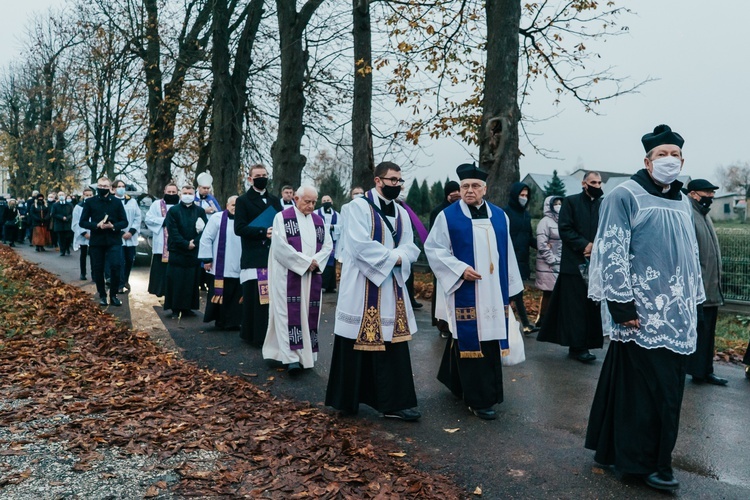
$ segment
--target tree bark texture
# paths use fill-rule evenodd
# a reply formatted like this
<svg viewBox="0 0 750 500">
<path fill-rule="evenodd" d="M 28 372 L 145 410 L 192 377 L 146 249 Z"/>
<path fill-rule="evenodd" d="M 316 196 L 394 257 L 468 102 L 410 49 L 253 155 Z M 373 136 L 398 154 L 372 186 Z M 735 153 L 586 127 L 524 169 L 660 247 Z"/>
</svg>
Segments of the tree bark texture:
<svg viewBox="0 0 750 500">
<path fill-rule="evenodd" d="M 143 0 L 147 16 L 145 31 L 146 45 L 142 54 L 148 92 L 148 129 L 146 137 L 147 186 L 149 194 L 157 196 L 163 192 L 163 188 L 172 178 L 171 167 L 175 152 L 174 137 L 177 115 L 181 102 L 185 76 L 188 70 L 203 57 L 205 42 L 203 31 L 211 17 L 211 3 L 207 2 L 201 5 L 193 0 L 188 7 L 179 42 L 179 49 L 170 81 L 164 85 L 161 63 L 161 40 L 159 30 L 159 19 L 158 0 Z M 188 26 L 193 6 L 199 8 L 192 26 Z"/>
<path fill-rule="evenodd" d="M 517 103 L 518 85 L 519 34 L 521 11 L 521 4 L 516 0 L 487 0 L 485 6 L 487 21 L 487 56 L 482 119 L 480 129 L 480 167 L 488 172 L 488 200 L 500 206 L 505 205 L 510 185 L 519 180 L 519 142 L 518 125 L 520 118 L 520 111 Z"/>
<path fill-rule="evenodd" d="M 308 52 L 303 48 L 302 36 L 311 16 L 324 0 L 307 0 L 300 11 L 296 12 L 296 2 L 292 0 L 276 0 L 278 22 L 279 26 L 281 73 L 278 132 L 277 137 L 270 150 L 273 162 L 273 184 L 278 187 L 285 185 L 300 186 L 301 174 L 307 160 L 301 153 L 301 143 L 304 132 L 304 110 L 306 102 L 304 91 L 304 81 L 307 64 Z"/>
<path fill-rule="evenodd" d="M 251 53 L 263 13 L 264 0 L 251 0 L 245 7 L 245 21 L 237 46 L 233 68 L 230 53 L 230 23 L 231 15 L 227 0 L 214 0 L 212 37 L 213 41 L 212 66 L 214 79 L 212 88 L 213 98 L 209 165 L 214 181 L 214 194 L 221 203 L 225 204 L 227 198 L 241 192 L 239 175 L 245 110 L 247 105 L 247 83 L 252 62 Z"/>
<path fill-rule="evenodd" d="M 354 70 L 352 117 L 353 168 L 351 187 L 361 186 L 366 190 L 374 186 L 373 172 L 374 168 L 374 158 L 371 127 L 372 101 L 372 41 L 371 37 L 370 0 L 353 0 L 353 36 Z"/>
</svg>

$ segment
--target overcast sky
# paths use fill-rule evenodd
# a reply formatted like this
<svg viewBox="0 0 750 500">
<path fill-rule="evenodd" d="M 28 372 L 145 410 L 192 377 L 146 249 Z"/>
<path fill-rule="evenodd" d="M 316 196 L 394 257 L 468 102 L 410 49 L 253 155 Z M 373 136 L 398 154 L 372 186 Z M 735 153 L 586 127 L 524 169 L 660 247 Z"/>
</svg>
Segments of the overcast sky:
<svg viewBox="0 0 750 500">
<path fill-rule="evenodd" d="M 643 150 L 639 138 L 659 123 L 666 123 L 684 137 L 685 174 L 718 182 L 713 169 L 739 161 L 750 161 L 750 152 L 744 149 L 750 131 L 749 122 L 747 51 L 750 45 L 744 35 L 750 12 L 750 1 L 728 0 L 712 3 L 695 0 L 622 0 L 617 4 L 631 7 L 637 14 L 621 17 L 619 24 L 629 26 L 629 34 L 593 46 L 602 56 L 602 67 L 613 65 L 617 75 L 630 76 L 633 82 L 650 78 L 659 79 L 642 88 L 641 92 L 604 103 L 596 109 L 602 116 L 584 112 L 579 104 L 565 98 L 559 107 L 552 106 L 552 98 L 541 89 L 532 97 L 533 105 L 524 111 L 536 117 L 558 116 L 530 126 L 538 146 L 555 151 L 556 159 L 543 158 L 522 140 L 521 176 L 529 172 L 550 173 L 556 168 L 562 174 L 580 167 L 610 171 L 634 172 L 642 166 Z M 22 37 L 25 24 L 34 12 L 44 12 L 48 6 L 61 5 L 61 0 L 3 0 L 3 13 L 0 17 L 0 68 L 4 66 L 20 52 L 18 38 Z M 415 177 L 436 180 L 454 176 L 455 166 L 472 158 L 462 146 L 449 139 L 431 145 L 419 162 L 430 167 L 410 172 Z"/>
</svg>

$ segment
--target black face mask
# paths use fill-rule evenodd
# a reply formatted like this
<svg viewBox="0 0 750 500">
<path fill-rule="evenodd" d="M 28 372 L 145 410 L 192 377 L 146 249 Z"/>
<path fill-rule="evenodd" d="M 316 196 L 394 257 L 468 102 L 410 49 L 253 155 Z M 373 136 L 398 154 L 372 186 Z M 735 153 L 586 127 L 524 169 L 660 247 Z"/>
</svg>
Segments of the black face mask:
<svg viewBox="0 0 750 500">
<path fill-rule="evenodd" d="M 326 210 L 330 210 L 332 207 L 332 202 L 324 202 L 322 205 L 322 207 Z"/>
<path fill-rule="evenodd" d="M 179 201 L 180 200 L 179 195 L 175 194 L 165 194 L 163 199 L 166 204 L 172 205 L 176 205 Z"/>
<path fill-rule="evenodd" d="M 401 191 L 401 186 L 392 186 L 384 185 L 382 188 L 382 193 L 385 198 L 389 200 L 395 200 L 400 195 Z"/>
<path fill-rule="evenodd" d="M 103 198 L 109 195 L 110 193 L 110 189 L 106 188 L 97 188 L 97 195 Z"/>
<path fill-rule="evenodd" d="M 599 187 L 595 187 L 587 184 L 585 188 L 584 189 L 587 193 L 588 195 L 594 199 L 597 199 L 603 196 L 603 190 Z"/>
<path fill-rule="evenodd" d="M 268 182 L 268 178 L 266 177 L 259 177 L 252 180 L 254 188 L 259 191 L 266 189 Z"/>
<path fill-rule="evenodd" d="M 699 205 L 706 209 L 709 209 L 712 204 L 714 198 L 705 196 L 701 196 L 700 200 L 698 200 Z"/>
</svg>

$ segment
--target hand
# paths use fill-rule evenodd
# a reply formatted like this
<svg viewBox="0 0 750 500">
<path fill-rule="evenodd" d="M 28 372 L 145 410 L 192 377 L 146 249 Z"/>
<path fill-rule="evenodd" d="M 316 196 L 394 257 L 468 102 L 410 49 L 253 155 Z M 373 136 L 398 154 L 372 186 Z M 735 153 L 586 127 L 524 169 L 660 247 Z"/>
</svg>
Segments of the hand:
<svg viewBox="0 0 750 500">
<path fill-rule="evenodd" d="M 313 259 L 309 267 L 309 271 L 313 272 L 319 268 L 317 261 L 314 259 Z"/>
<path fill-rule="evenodd" d="M 469 266 L 465 270 L 462 276 L 464 280 L 469 281 L 474 281 L 481 280 L 481 275 L 474 270 L 473 267 Z"/>
<path fill-rule="evenodd" d="M 210 206 L 206 208 L 205 211 L 207 214 L 212 214 L 216 212 L 216 209 L 212 206 Z"/>
<path fill-rule="evenodd" d="M 268 228 L 266 234 L 266 238 L 271 239 L 273 231 L 273 228 Z"/>
<path fill-rule="evenodd" d="M 212 263 L 208 262 L 205 262 L 203 268 L 204 266 L 205 271 L 210 271 L 212 267 Z"/>
<path fill-rule="evenodd" d="M 188 247 L 189 250 L 193 250 L 195 247 L 195 245 L 194 240 L 190 240 Z"/>
<path fill-rule="evenodd" d="M 87 240 L 90 239 L 90 233 L 88 232 L 84 233 L 83 235 Z"/>
<path fill-rule="evenodd" d="M 640 323 L 639 319 L 633 319 L 635 320 L 631 320 L 621 323 L 622 326 L 630 328 L 640 328 Z"/>
<path fill-rule="evenodd" d="M 125 240 L 129 240 L 131 239 L 133 235 L 128 231 L 124 233 L 122 237 Z"/>
<path fill-rule="evenodd" d="M 65 216 L 63 216 L 63 221 L 67 221 L 67 217 Z"/>
<path fill-rule="evenodd" d="M 589 257 L 591 254 L 593 246 L 593 243 L 589 242 L 591 243 L 588 243 L 583 252 L 584 257 Z"/>
</svg>

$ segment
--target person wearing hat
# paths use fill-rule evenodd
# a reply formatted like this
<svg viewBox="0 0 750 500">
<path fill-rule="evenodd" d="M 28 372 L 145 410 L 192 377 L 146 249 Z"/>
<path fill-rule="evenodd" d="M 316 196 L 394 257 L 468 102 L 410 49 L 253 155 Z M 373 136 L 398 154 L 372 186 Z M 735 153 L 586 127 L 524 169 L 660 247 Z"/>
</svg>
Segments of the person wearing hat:
<svg viewBox="0 0 750 500">
<path fill-rule="evenodd" d="M 595 451 L 595 461 L 613 468 L 618 475 L 638 475 L 652 488 L 671 491 L 680 487 L 672 471 L 672 452 L 676 444 L 688 357 L 696 350 L 698 314 L 697 306 L 705 300 L 691 202 L 681 191 L 682 183 L 677 179 L 684 162 L 682 154 L 683 138 L 666 125 L 660 125 L 641 139 L 646 153 L 644 168 L 612 190 L 602 201 L 598 228 L 589 266 L 589 298 L 602 302 L 603 328 L 611 340 L 603 365 L 591 409 L 585 447 Z"/>
<path fill-rule="evenodd" d="M 457 397 L 461 398 L 473 414 L 482 419 L 493 420 L 498 418 L 493 406 L 503 401 L 501 356 L 509 351 L 508 319 L 510 298 L 523 290 L 523 282 L 511 240 L 509 219 L 503 210 L 485 200 L 487 173 L 472 164 L 463 164 L 457 168 L 460 185 L 461 200 L 449 206 L 438 214 L 425 244 L 425 251 L 431 268 L 437 279 L 436 317 L 447 322 L 452 338 L 448 339 L 437 377 Z"/>
<path fill-rule="evenodd" d="M 588 171 L 583 175 L 581 192 L 566 197 L 563 201 L 559 215 L 558 226 L 562 247 L 559 276 L 553 287 L 550 302 L 537 337 L 538 341 L 548 342 L 568 347 L 568 356 L 582 363 L 592 363 L 597 358 L 589 349 L 601 349 L 603 345 L 602 323 L 599 303 L 588 299 L 588 287 L 585 277 L 590 256 L 599 223 L 599 215 L 603 192 L 601 186 L 601 175 L 594 171 Z M 538 252 L 537 263 L 543 256 L 543 252 Z"/>
<path fill-rule="evenodd" d="M 721 287 L 721 253 L 718 240 L 709 212 L 717 186 L 704 179 L 695 179 L 688 183 L 686 190 L 693 209 L 693 218 L 698 246 L 703 284 L 707 300 L 698 306 L 697 348 L 688 360 L 687 371 L 692 377 L 692 382 L 723 386 L 727 384 L 729 380 L 715 376 L 713 366 L 715 332 L 718 315 L 718 309 L 724 302 Z"/>
<path fill-rule="evenodd" d="M 196 205 L 204 209 L 207 216 L 210 216 L 215 213 L 222 211 L 221 206 L 216 198 L 211 194 L 213 178 L 208 170 L 198 175 L 196 179 L 198 186 L 195 198 Z"/>
<path fill-rule="evenodd" d="M 430 229 L 434 227 L 435 220 L 440 213 L 446 208 L 461 198 L 459 182 L 448 180 L 444 187 L 444 198 L 443 202 L 432 210 L 430 214 Z M 450 337 L 449 325 L 443 320 L 435 318 L 437 281 L 435 277 L 433 279 L 433 291 L 431 299 L 431 303 L 432 325 L 437 327 L 440 334 L 441 338 L 446 339 Z"/>
</svg>

